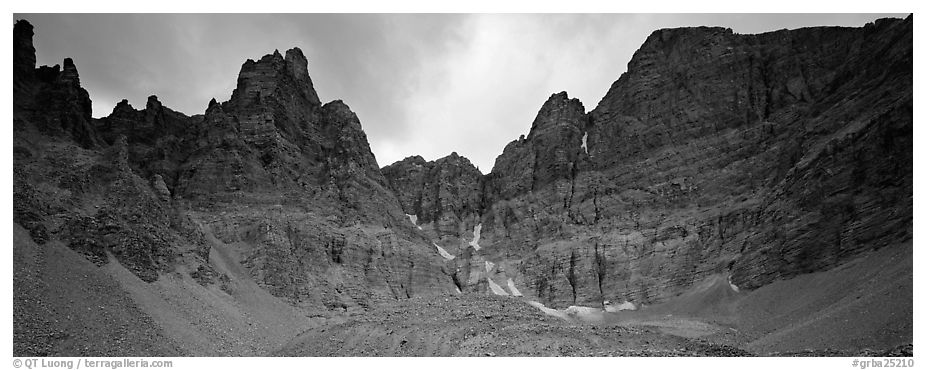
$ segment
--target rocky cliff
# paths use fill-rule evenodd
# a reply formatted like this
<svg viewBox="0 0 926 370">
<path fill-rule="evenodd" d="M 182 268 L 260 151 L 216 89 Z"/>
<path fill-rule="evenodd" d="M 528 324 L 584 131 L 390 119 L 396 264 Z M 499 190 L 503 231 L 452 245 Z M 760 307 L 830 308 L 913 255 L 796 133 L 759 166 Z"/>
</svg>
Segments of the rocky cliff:
<svg viewBox="0 0 926 370">
<path fill-rule="evenodd" d="M 188 116 L 167 107 L 153 95 L 141 110 L 122 100 L 106 118 L 91 119 L 89 94 L 81 87 L 76 67 L 68 58 L 61 67 L 36 67 L 32 25 L 20 20 L 14 28 L 14 204 L 14 221 L 26 227 L 36 241 L 59 240 L 99 265 L 107 264 L 110 256 L 149 283 L 171 274 L 187 275 L 202 285 L 220 285 L 229 278 L 217 270 L 209 254 L 217 242 L 235 246 L 251 278 L 265 290 L 297 306 L 313 310 L 344 309 L 388 300 L 453 290 L 452 274 L 432 245 L 409 224 L 395 195 L 389 190 L 358 119 L 346 104 L 338 100 L 321 104 L 308 72 L 308 60 L 298 48 L 243 63 L 236 88 L 228 102 L 210 101 L 203 115 Z"/>
<path fill-rule="evenodd" d="M 865 252 L 912 239 L 912 16 L 905 19 L 884 19 L 860 28 L 818 27 L 743 36 L 728 29 L 706 27 L 658 30 L 648 38 L 596 108 L 586 113 L 581 103 L 563 93 L 552 95 L 539 111 L 529 134 L 507 144 L 491 173 L 483 177 L 481 223 L 481 257 L 503 267 L 521 291 L 555 306 L 581 305 L 601 306 L 603 301 L 653 303 L 673 295 L 714 274 L 728 275 L 732 285 L 749 290 L 797 274 L 829 269 Z M 406 183 L 419 175 L 404 160 L 385 173 L 391 183 Z M 400 198 L 417 199 L 412 187 L 393 187 Z"/>
<path fill-rule="evenodd" d="M 141 110 L 121 101 L 106 118 L 91 119 L 89 94 L 82 88 L 75 63 L 67 58 L 60 67 L 36 67 L 32 25 L 20 20 L 14 28 L 14 218 L 37 243 L 60 241 L 100 266 L 116 260 L 144 281 L 155 282 L 167 276 L 185 276 L 204 286 L 228 287 L 213 257 L 216 246 L 235 249 L 236 261 L 260 288 L 297 307 L 320 311 L 366 307 L 383 301 L 458 290 L 529 296 L 551 306 L 602 306 L 604 301 L 649 304 L 666 299 L 710 277 L 724 276 L 735 289 L 751 289 L 800 274 L 830 269 L 866 252 L 912 240 L 912 19 L 885 19 L 859 28 L 820 27 L 743 36 L 723 27 L 657 30 L 647 39 L 595 109 L 586 112 L 584 105 L 564 92 L 552 95 L 540 108 L 528 135 L 508 144 L 486 176 L 457 153 L 429 162 L 414 156 L 380 169 L 358 117 L 343 101 L 320 102 L 308 71 L 309 61 L 297 47 L 244 62 L 230 100 L 208 102 L 204 113 L 191 116 L 172 110 L 152 95 Z"/>
<path fill-rule="evenodd" d="M 577 99 L 570 99 L 565 91 L 553 95 L 544 103 L 537 115 L 526 138 L 522 137 L 508 144 L 497 159 L 492 171 L 486 178 L 486 196 L 489 203 L 499 200 L 509 199 L 527 192 L 541 189 L 557 180 L 571 179 L 579 169 L 581 161 L 588 158 L 583 146 L 587 122 L 584 105 Z"/>
<path fill-rule="evenodd" d="M 482 206 L 481 172 L 467 159 L 454 152 L 445 157 L 429 162 L 418 156 L 410 157 L 383 168 L 382 172 L 388 182 L 390 188 L 398 197 L 404 212 L 415 217 L 415 223 L 422 224 L 435 223 L 437 229 L 447 232 L 456 232 L 456 226 L 465 220 L 478 217 Z M 453 229 L 441 228 L 448 226 Z"/>
<path fill-rule="evenodd" d="M 64 59 L 63 66 L 56 65 L 52 67 L 46 66 L 36 67 L 35 49 L 32 43 L 34 33 L 32 25 L 24 21 L 19 21 L 14 28 L 13 52 L 14 88 L 14 129 L 24 129 L 37 130 L 44 134 L 58 139 L 67 138 L 84 147 L 90 148 L 98 146 L 100 140 L 93 129 L 91 123 L 92 107 L 88 92 L 80 86 L 79 74 L 73 60 L 69 58 Z"/>
</svg>

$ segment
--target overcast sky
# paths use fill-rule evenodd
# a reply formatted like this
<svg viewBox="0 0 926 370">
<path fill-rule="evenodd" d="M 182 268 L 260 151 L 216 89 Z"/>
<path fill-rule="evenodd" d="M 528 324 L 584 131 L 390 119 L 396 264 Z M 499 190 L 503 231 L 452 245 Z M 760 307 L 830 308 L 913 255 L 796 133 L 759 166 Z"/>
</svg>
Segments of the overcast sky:
<svg viewBox="0 0 926 370">
<path fill-rule="evenodd" d="M 442 15 L 352 14 L 212 15 L 186 14 L 15 14 L 14 19 L 28 19 L 34 26 L 38 65 L 58 65 L 66 57 L 73 58 L 93 102 L 93 117 L 107 116 L 118 101 L 128 99 L 135 108 L 144 108 L 147 96 L 156 94 L 164 105 L 189 115 L 203 113 L 210 99 L 228 100 L 234 87 L 242 62 L 298 45 L 309 59 L 309 71 L 322 102 L 341 98 L 360 118 L 380 167 L 416 154 L 431 161 L 455 151 L 469 159 L 487 174 L 505 145 L 528 131 L 537 112 L 549 95 L 563 90 L 580 99 L 588 110 L 592 110 L 624 70 L 632 55 L 649 34 L 659 28 L 702 25 L 729 27 L 740 34 L 819 25 L 860 26 L 887 15 L 856 14 L 712 15 L 633 14 L 537 15 L 456 14 Z"/>
</svg>

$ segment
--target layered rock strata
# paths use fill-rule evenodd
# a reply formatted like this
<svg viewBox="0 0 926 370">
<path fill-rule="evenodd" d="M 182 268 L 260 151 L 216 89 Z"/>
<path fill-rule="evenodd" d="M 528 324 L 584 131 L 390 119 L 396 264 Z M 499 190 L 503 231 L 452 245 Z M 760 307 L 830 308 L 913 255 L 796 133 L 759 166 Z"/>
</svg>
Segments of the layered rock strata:
<svg viewBox="0 0 926 370">
<path fill-rule="evenodd" d="M 571 305 L 599 306 L 605 301 L 647 303 L 661 301 L 714 274 L 730 274 L 731 285 L 750 290 L 779 279 L 831 268 L 869 250 L 897 245 L 912 238 L 912 16 L 905 19 L 884 19 L 860 28 L 819 27 L 752 35 L 735 34 L 730 29 L 705 27 L 658 30 L 648 38 L 596 108 L 586 113 L 581 103 L 563 93 L 555 94 L 541 107 L 528 135 L 508 144 L 491 172 L 481 179 L 483 206 L 480 219 L 483 251 L 478 258 L 514 264 L 523 292 L 560 308 Z M 385 172 L 390 182 L 401 182 L 410 172 Z M 393 188 L 401 198 L 415 193 L 400 185 Z"/>
<path fill-rule="evenodd" d="M 122 100 L 106 118 L 91 119 L 89 94 L 81 87 L 76 66 L 67 58 L 63 68 L 36 67 L 32 25 L 20 20 L 14 30 L 15 221 L 28 229 L 35 240 L 59 239 L 97 264 L 106 264 L 109 254 L 147 282 L 169 273 L 188 274 L 202 284 L 221 284 L 210 261 L 210 234 L 235 247 L 252 278 L 263 288 L 297 306 L 323 310 L 365 306 L 383 299 L 390 300 L 453 290 L 452 273 L 432 243 L 409 226 L 395 195 L 389 190 L 358 119 L 346 104 L 338 100 L 321 104 L 308 72 L 308 60 L 298 48 L 243 63 L 236 88 L 228 102 L 210 101 L 204 114 L 189 116 L 170 109 L 153 95 L 141 110 Z"/>
</svg>

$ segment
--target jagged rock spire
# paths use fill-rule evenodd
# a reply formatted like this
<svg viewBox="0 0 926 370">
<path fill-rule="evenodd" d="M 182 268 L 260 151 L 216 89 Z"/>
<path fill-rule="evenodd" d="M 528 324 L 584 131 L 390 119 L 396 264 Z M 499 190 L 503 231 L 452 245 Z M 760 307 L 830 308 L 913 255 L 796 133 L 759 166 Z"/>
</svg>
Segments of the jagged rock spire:
<svg viewBox="0 0 926 370">
<path fill-rule="evenodd" d="M 308 72 L 308 61 L 300 49 L 294 48 L 287 51 L 285 59 L 277 49 L 271 54 L 266 55 L 257 61 L 249 59 L 243 64 L 239 73 L 238 84 L 232 96 L 231 102 L 235 105 L 243 107 L 256 103 L 270 96 L 280 95 L 284 99 L 289 99 L 288 96 L 294 93 L 301 97 L 302 103 L 312 107 L 317 107 L 321 104 Z"/>
<path fill-rule="evenodd" d="M 33 45 L 33 38 L 34 34 L 33 27 L 27 20 L 18 20 L 14 26 L 13 45 L 13 50 L 14 86 L 20 84 L 24 81 L 31 79 L 34 74 L 36 63 L 35 49 Z"/>
</svg>

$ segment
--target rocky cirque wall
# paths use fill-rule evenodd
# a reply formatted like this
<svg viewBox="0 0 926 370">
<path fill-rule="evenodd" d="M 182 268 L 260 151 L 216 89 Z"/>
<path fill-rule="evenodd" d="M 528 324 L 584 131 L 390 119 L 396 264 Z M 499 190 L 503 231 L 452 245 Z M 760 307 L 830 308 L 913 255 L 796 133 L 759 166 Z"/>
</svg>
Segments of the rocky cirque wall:
<svg viewBox="0 0 926 370">
<path fill-rule="evenodd" d="M 388 180 L 389 187 L 399 198 L 403 210 L 408 214 L 416 216 L 416 222 L 421 224 L 436 222 L 437 228 L 441 233 L 456 234 L 459 223 L 478 217 L 482 208 L 481 173 L 470 161 L 454 152 L 448 156 L 429 163 L 419 156 L 410 157 L 383 168 L 382 173 Z"/>
<path fill-rule="evenodd" d="M 480 223 L 484 258 L 511 263 L 521 291 L 556 306 L 579 305 L 600 306 L 604 300 L 652 303 L 677 293 L 712 274 L 728 274 L 735 285 L 749 290 L 797 274 L 829 269 L 865 251 L 898 244 L 912 237 L 912 16 L 905 19 L 883 19 L 861 28 L 819 27 L 751 35 L 734 34 L 730 29 L 704 27 L 657 30 L 647 39 L 595 109 L 587 113 L 580 102 L 562 93 L 552 95 L 539 111 L 528 135 L 508 144 L 489 174 L 481 178 L 482 217 L 465 225 Z M 407 162 L 428 166 L 422 159 L 404 160 L 383 171 L 400 199 L 418 199 L 420 173 Z"/>
<path fill-rule="evenodd" d="M 36 67 L 32 25 L 20 20 L 14 28 L 14 220 L 38 243 L 57 238 L 95 263 L 105 264 L 109 254 L 146 282 L 173 273 L 188 274 L 204 285 L 220 285 L 224 278 L 209 263 L 211 235 L 235 249 L 241 263 L 260 287 L 294 305 L 315 309 L 342 309 L 456 289 L 490 292 L 490 276 L 498 287 L 513 286 L 526 296 L 552 306 L 600 306 L 603 301 L 650 303 L 666 298 L 707 277 L 726 274 L 739 288 L 750 289 L 798 274 L 832 268 L 868 250 L 891 247 L 912 238 L 912 16 L 905 19 L 884 19 L 860 28 L 821 27 L 747 35 L 709 27 L 658 30 L 649 37 L 595 109 L 590 112 L 564 92 L 552 95 L 541 107 L 528 135 L 508 144 L 486 176 L 456 153 L 430 163 L 414 156 L 380 170 L 358 118 L 343 101 L 320 102 L 309 75 L 307 57 L 297 48 L 244 62 L 229 102 L 210 101 L 203 114 L 189 116 L 169 109 L 153 95 L 140 110 L 123 101 L 106 118 L 92 119 L 89 93 L 81 87 L 75 63 L 67 58 L 61 67 Z"/>
<path fill-rule="evenodd" d="M 357 117 L 341 100 L 321 104 L 308 73 L 308 60 L 297 47 L 243 63 L 235 91 L 228 102 L 210 101 L 204 114 L 188 116 L 168 108 L 152 95 L 143 109 L 135 109 L 126 100 L 119 103 L 108 117 L 91 119 L 89 94 L 81 87 L 75 64 L 68 58 L 61 67 L 36 67 L 32 25 L 19 20 L 14 28 L 14 221 L 24 226 L 38 243 L 57 238 L 95 263 L 106 264 L 108 253 L 148 283 L 170 273 L 188 274 L 204 286 L 219 285 L 228 280 L 209 263 L 211 245 L 204 232 L 234 247 L 251 276 L 262 288 L 292 304 L 311 309 L 342 309 L 454 289 L 451 273 L 434 247 L 409 224 L 395 195 L 388 188 Z"/>
</svg>

